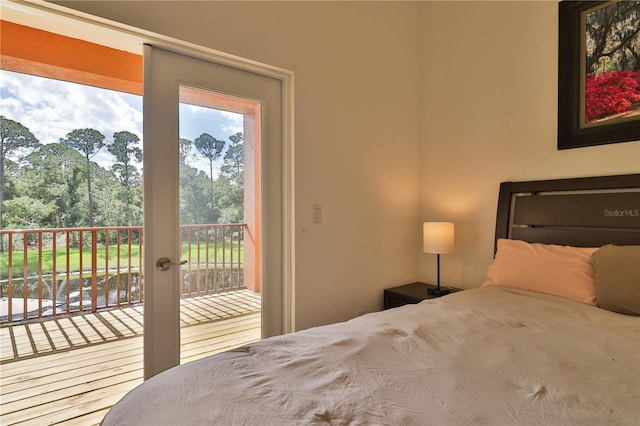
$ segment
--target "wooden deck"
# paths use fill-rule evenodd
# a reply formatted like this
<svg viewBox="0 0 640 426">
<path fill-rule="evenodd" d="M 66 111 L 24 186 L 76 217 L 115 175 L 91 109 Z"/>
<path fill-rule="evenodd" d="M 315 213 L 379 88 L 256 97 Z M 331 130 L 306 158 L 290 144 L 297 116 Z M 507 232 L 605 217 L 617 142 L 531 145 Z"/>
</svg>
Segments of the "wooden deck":
<svg viewBox="0 0 640 426">
<path fill-rule="evenodd" d="M 3 327 L 0 332 L 0 425 L 38 425 L 53 424 L 76 425 L 98 425 L 111 406 L 127 392 L 143 381 L 142 306 Z M 181 361 L 183 363 L 259 340 L 261 333 L 260 310 L 260 296 L 248 290 L 242 290 L 217 295 L 201 296 L 182 300 Z"/>
</svg>

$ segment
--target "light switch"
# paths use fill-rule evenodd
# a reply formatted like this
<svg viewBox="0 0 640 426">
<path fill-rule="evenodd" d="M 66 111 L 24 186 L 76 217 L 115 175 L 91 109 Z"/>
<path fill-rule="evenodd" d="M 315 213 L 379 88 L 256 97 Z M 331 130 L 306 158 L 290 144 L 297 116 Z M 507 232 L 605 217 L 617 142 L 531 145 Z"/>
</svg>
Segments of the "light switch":
<svg viewBox="0 0 640 426">
<path fill-rule="evenodd" d="M 313 218 L 312 223 L 315 224 L 321 224 L 322 222 L 322 206 L 317 204 L 316 204 L 314 205 L 313 206 Z"/>
</svg>

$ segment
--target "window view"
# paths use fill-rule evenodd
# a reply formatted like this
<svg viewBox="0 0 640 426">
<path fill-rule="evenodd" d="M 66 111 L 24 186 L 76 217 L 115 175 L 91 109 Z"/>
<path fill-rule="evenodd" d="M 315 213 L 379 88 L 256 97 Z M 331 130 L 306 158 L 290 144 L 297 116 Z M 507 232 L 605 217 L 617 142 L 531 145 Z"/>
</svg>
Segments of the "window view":
<svg viewBox="0 0 640 426">
<path fill-rule="evenodd" d="M 179 157 L 180 229 L 182 244 L 181 262 L 182 260 L 181 290 L 184 303 L 180 307 L 181 363 L 200 358 L 220 349 L 238 345 L 228 331 L 222 330 L 217 342 L 204 344 L 203 332 L 192 326 L 208 321 L 216 321 L 223 318 L 241 318 L 243 331 L 252 340 L 259 340 L 261 327 L 261 298 L 259 280 L 255 273 L 259 263 L 255 254 L 260 241 L 256 237 L 256 213 L 254 205 L 259 197 L 244 184 L 252 175 L 251 170 L 256 162 L 255 153 L 250 151 L 245 159 L 246 148 L 244 133 L 248 129 L 249 135 L 253 134 L 255 114 L 245 114 L 247 109 L 253 110 L 257 106 L 254 102 L 240 100 L 218 93 L 186 86 L 179 86 L 179 132 L 178 151 Z M 250 172 L 245 175 L 245 160 Z M 243 113 L 224 111 L 222 107 Z M 192 307 L 207 307 L 198 311 Z"/>
<path fill-rule="evenodd" d="M 243 115 L 181 102 L 179 114 L 180 139 L 179 144 L 180 176 L 179 180 L 181 237 L 183 242 L 182 258 L 187 264 L 182 276 L 182 294 L 203 294 L 225 289 L 244 287 L 242 262 L 244 251 L 243 243 L 244 227 L 244 170 Z M 227 139 L 220 135 L 231 134 Z"/>
<path fill-rule="evenodd" d="M 0 176 L 2 183 L 0 210 L 2 232 L 0 243 L 0 287 L 2 294 L 2 311 L 0 318 L 3 322 L 67 312 L 132 303 L 141 302 L 139 273 L 141 266 L 142 198 L 142 98 L 136 95 L 0 70 L 0 87 L 2 98 Z M 240 224 L 243 220 L 243 115 L 186 104 L 181 104 L 180 111 L 180 205 L 181 223 L 185 225 L 209 225 Z M 214 241 L 221 261 L 224 255 L 236 263 L 219 269 L 213 280 L 230 283 L 234 271 L 234 286 L 240 282 L 241 245 L 238 240 L 243 228 L 221 226 L 214 232 L 211 227 L 192 232 L 193 228 L 182 229 L 185 237 L 184 253 L 199 258 L 198 264 L 208 269 L 209 259 L 203 259 L 200 249 L 216 262 L 216 256 L 189 241 L 191 236 Z"/>
<path fill-rule="evenodd" d="M 143 288 L 143 203 L 142 96 L 0 69 L 0 288 L 0 371 L 2 394 L 0 423 L 29 422 L 35 424 L 82 419 L 96 425 L 109 407 L 142 380 Z M 180 235 L 182 240 L 181 293 L 181 349 L 182 363 L 261 339 L 261 301 L 256 253 L 256 228 L 246 224 L 247 219 L 260 222 L 253 207 L 246 211 L 245 203 L 259 203 L 256 193 L 245 195 L 245 114 L 213 108 L 209 102 L 197 103 L 188 96 L 180 105 L 179 142 Z M 248 160 L 250 169 L 257 161 L 253 153 Z M 245 234 L 252 235 L 250 243 L 245 245 Z"/>
<path fill-rule="evenodd" d="M 124 93 L 2 70 L 0 74 L 0 88 L 2 97 L 0 174 L 2 181 L 0 216 L 2 232 L 0 236 L 0 278 L 2 296 L 2 322 L 108 306 L 140 300 L 140 253 L 142 217 L 142 200 L 141 97 Z"/>
</svg>

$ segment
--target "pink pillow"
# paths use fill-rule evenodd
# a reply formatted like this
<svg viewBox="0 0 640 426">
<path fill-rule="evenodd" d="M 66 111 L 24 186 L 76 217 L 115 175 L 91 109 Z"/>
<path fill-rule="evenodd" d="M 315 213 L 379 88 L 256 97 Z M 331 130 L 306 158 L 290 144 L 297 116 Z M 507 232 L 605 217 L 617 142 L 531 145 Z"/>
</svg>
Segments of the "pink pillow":
<svg viewBox="0 0 640 426">
<path fill-rule="evenodd" d="M 500 285 L 534 291 L 566 298 L 590 305 L 596 306 L 595 282 L 592 267 L 591 256 L 598 248 L 584 248 L 536 243 L 530 243 L 518 240 L 498 239 L 497 252 L 492 265 L 488 268 L 486 280 L 482 286 Z"/>
</svg>

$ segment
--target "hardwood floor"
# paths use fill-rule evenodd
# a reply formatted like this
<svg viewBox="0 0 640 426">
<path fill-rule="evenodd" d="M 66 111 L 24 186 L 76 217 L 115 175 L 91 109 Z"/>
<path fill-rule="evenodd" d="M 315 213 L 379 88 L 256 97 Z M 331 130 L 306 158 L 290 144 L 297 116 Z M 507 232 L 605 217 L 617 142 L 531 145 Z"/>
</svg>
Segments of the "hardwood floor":
<svg viewBox="0 0 640 426">
<path fill-rule="evenodd" d="M 142 306 L 64 318 L 0 328 L 0 425 L 38 425 L 53 424 L 76 425 L 98 425 L 111 406 L 127 392 L 142 382 Z M 201 296 L 182 300 L 181 361 L 183 363 L 259 340 L 261 332 L 260 297 L 247 289 L 217 295 Z"/>
</svg>

